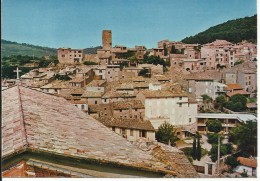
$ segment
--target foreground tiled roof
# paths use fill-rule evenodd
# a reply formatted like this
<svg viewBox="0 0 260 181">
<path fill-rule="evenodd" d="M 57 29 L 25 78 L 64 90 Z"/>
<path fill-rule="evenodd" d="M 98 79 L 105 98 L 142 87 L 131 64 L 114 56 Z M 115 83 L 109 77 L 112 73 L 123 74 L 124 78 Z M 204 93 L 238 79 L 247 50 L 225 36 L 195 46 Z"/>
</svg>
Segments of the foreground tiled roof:
<svg viewBox="0 0 260 181">
<path fill-rule="evenodd" d="M 242 165 L 255 168 L 257 167 L 257 160 L 253 159 L 246 158 L 242 157 L 238 157 L 237 159 L 240 163 Z"/>
<path fill-rule="evenodd" d="M 162 163 L 159 158 L 155 157 L 149 153 L 141 150 L 124 139 L 96 120 L 92 118 L 62 98 L 50 95 L 23 87 L 16 86 L 2 91 L 2 158 L 14 155 L 25 148 L 57 154 L 65 155 L 70 157 L 74 157 L 99 160 L 101 162 L 109 162 L 132 167 L 155 171 L 160 171 L 182 177 L 173 169 L 169 169 L 166 164 Z M 180 163 L 187 161 L 187 157 L 183 157 Z M 193 175 L 197 176 L 195 170 Z M 190 175 L 185 176 L 190 178 Z"/>
<path fill-rule="evenodd" d="M 103 117 L 98 119 L 100 122 L 106 126 L 111 127 L 116 127 L 132 129 L 144 130 L 155 131 L 153 126 L 152 125 L 150 121 L 137 119 L 119 119 L 111 117 Z"/>
</svg>

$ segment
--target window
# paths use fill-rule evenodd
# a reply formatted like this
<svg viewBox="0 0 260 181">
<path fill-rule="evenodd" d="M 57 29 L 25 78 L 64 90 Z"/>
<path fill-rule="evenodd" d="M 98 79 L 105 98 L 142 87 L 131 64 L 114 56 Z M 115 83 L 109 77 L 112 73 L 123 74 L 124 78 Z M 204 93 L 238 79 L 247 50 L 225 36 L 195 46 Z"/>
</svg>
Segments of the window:
<svg viewBox="0 0 260 181">
<path fill-rule="evenodd" d="M 130 129 L 130 136 L 133 136 L 133 129 Z"/>
<path fill-rule="evenodd" d="M 189 123 L 191 123 L 191 118 L 189 118 Z"/>
<path fill-rule="evenodd" d="M 107 102 L 107 99 L 105 97 L 104 102 Z"/>
<path fill-rule="evenodd" d="M 78 53 L 81 53 L 81 51 L 78 51 Z"/>
<path fill-rule="evenodd" d="M 179 107 L 182 107 L 182 103 L 179 103 Z"/>
<path fill-rule="evenodd" d="M 106 110 L 106 108 L 103 109 Z"/>
<path fill-rule="evenodd" d="M 139 137 L 146 137 L 146 131 L 144 130 L 139 130 Z"/>
<path fill-rule="evenodd" d="M 112 131 L 115 131 L 115 127 L 112 127 Z"/>
<path fill-rule="evenodd" d="M 108 73 L 109 74 L 110 74 L 109 70 Z"/>
<path fill-rule="evenodd" d="M 65 55 L 62 55 L 62 57 L 65 57 Z"/>
<path fill-rule="evenodd" d="M 97 101 L 95 101 L 95 104 L 97 104 Z"/>
<path fill-rule="evenodd" d="M 122 112 L 122 109 L 120 109 L 120 112 Z"/>
<path fill-rule="evenodd" d="M 137 108 L 135 108 L 135 111 L 137 111 Z"/>
<path fill-rule="evenodd" d="M 81 105 L 81 109 L 84 109 L 84 105 Z"/>
<path fill-rule="evenodd" d="M 99 73 L 102 73 L 102 70 L 99 70 Z"/>
<path fill-rule="evenodd" d="M 126 133 L 126 131 L 123 127 L 122 129 L 122 134 L 125 135 Z"/>
<path fill-rule="evenodd" d="M 179 97 L 179 100 L 182 100 L 182 97 Z"/>
</svg>

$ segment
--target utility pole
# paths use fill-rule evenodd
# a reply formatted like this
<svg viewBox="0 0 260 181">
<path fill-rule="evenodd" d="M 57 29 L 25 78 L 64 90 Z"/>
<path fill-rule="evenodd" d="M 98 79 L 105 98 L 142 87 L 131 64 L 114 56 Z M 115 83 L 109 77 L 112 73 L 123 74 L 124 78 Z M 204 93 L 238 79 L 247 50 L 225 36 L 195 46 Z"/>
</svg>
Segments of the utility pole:
<svg viewBox="0 0 260 181">
<path fill-rule="evenodd" d="M 217 167 L 217 173 L 219 176 L 220 172 L 220 135 L 218 135 L 218 154 Z"/>
</svg>

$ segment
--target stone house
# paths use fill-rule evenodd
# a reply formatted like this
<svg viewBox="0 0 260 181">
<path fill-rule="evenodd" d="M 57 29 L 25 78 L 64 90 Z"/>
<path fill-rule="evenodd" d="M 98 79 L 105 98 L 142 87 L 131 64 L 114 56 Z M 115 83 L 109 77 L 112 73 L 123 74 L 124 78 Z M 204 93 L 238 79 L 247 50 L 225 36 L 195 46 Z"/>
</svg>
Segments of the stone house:
<svg viewBox="0 0 260 181">
<path fill-rule="evenodd" d="M 197 115 L 197 102 L 190 100 L 185 92 L 176 92 L 165 90 L 161 90 L 153 91 L 147 90 L 149 91 L 142 91 L 137 94 L 137 99 L 140 99 L 143 103 L 145 107 L 145 115 L 144 120 L 150 120 L 155 129 L 159 129 L 157 128 L 166 121 L 175 126 L 185 125 L 192 124 L 196 122 L 195 116 Z"/>
<path fill-rule="evenodd" d="M 59 80 L 55 80 L 50 83 L 41 87 L 40 86 L 41 91 L 46 92 L 44 93 L 57 94 L 61 94 L 59 93 L 63 90 L 70 89 L 69 83 L 64 81 Z"/>
<path fill-rule="evenodd" d="M 120 101 L 124 101 L 131 100 L 136 98 L 136 94 L 132 94 L 124 93 L 116 92 L 112 90 L 107 92 L 102 96 L 102 103 L 106 104 L 109 103 Z"/>
<path fill-rule="evenodd" d="M 220 95 L 221 94 L 225 93 L 224 87 L 227 85 L 218 82 L 213 78 L 202 77 L 198 78 L 194 77 L 190 77 L 186 79 L 188 82 L 188 92 L 193 94 L 197 99 L 201 97 L 201 95 L 203 95 L 205 94 L 209 96 L 214 99 Z"/>
<path fill-rule="evenodd" d="M 93 105 L 98 105 L 102 103 L 102 95 L 105 93 L 101 92 L 88 91 L 87 90 L 82 94 L 81 99 L 87 102 L 88 106 Z"/>
<path fill-rule="evenodd" d="M 149 141 L 155 141 L 155 131 L 151 123 L 148 121 L 137 119 L 127 119 L 107 118 L 100 118 L 102 119 L 98 119 L 101 123 L 110 128 L 111 130 L 125 138 L 129 141 L 132 142 L 136 141 L 140 138 L 145 138 Z"/>
<path fill-rule="evenodd" d="M 83 50 L 81 49 L 62 48 L 59 48 L 58 51 L 58 57 L 59 63 L 64 64 L 70 64 L 81 63 L 83 62 L 84 54 Z"/>
<path fill-rule="evenodd" d="M 88 113 L 88 105 L 86 101 L 80 100 L 70 100 L 70 104 L 71 103 L 81 110 L 87 113 Z"/>
<path fill-rule="evenodd" d="M 237 83 L 241 85 L 244 89 L 246 91 L 252 93 L 254 91 L 256 91 L 257 87 L 257 75 L 256 70 L 241 70 L 237 72 Z"/>
<path fill-rule="evenodd" d="M 92 81 L 85 86 L 85 87 L 87 91 L 100 92 L 104 92 L 106 91 L 107 81 L 105 80 L 92 80 Z"/>
</svg>

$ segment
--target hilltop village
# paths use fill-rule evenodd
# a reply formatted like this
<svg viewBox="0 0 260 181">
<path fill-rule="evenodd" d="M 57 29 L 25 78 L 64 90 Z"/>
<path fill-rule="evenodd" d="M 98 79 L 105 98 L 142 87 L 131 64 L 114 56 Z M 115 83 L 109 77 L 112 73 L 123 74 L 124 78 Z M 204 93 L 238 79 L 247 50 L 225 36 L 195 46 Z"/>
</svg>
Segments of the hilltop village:
<svg viewBox="0 0 260 181">
<path fill-rule="evenodd" d="M 24 147 L 33 150 L 42 149 L 46 151 L 103 160 L 149 171 L 175 177 L 240 177 L 245 176 L 256 177 L 256 145 L 250 150 L 241 150 L 240 140 L 236 136 L 234 128 L 251 124 L 256 121 L 257 107 L 256 103 L 257 91 L 257 45 L 246 41 L 234 44 L 225 40 L 216 40 L 203 45 L 197 44 L 188 44 L 167 40 L 159 41 L 157 47 L 149 49 L 142 45 L 138 45 L 132 48 L 121 45 L 112 46 L 112 30 L 102 30 L 102 48 L 98 49 L 96 54 L 85 54 L 83 49 L 61 48 L 57 49 L 58 64 L 51 63 L 48 67 L 34 69 L 23 75 L 19 76 L 19 66 L 16 71 L 17 79 L 2 79 L 2 93 L 5 99 L 4 110 L 8 111 L 15 103 L 21 106 L 16 112 L 22 112 L 22 118 L 25 122 L 24 131 L 20 134 L 26 136 L 21 138 L 17 135 L 13 136 L 19 139 L 23 139 L 26 143 L 17 147 L 13 142 L 9 144 L 9 140 L 14 138 L 8 134 L 3 139 L 3 143 L 10 146 L 4 148 L 4 156 L 8 157 Z M 49 167 L 37 172 L 34 163 L 26 161 L 4 172 L 5 176 L 13 176 L 15 171 L 22 167 L 28 172 L 24 175 L 33 177 L 38 174 L 55 174 Z M 79 176 L 79 170 L 73 170 L 68 174 L 64 166 L 60 176 L 71 177 L 86 177 L 88 173 Z M 70 135 L 69 128 L 77 130 L 81 133 L 80 129 L 86 131 L 86 135 Z M 15 113 L 14 109 L 13 112 L 4 112 L 4 117 L 9 120 Z M 226 161 L 234 157 L 238 164 L 233 167 Z M 84 139 L 91 139 L 86 144 L 89 150 L 89 156 L 84 146 Z M 60 130 L 68 130 L 61 133 L 64 137 L 57 138 Z M 217 156 L 217 148 L 218 143 L 222 152 Z M 50 121 L 49 116 L 53 117 L 61 122 Z M 169 138 L 166 131 L 169 126 L 171 130 Z M 7 122 L 4 126 L 4 132 L 9 129 Z M 115 155 L 106 150 L 111 148 Z M 221 144 L 217 141 L 221 134 Z M 148 165 L 139 163 L 140 161 L 147 162 Z M 194 156 L 194 146 L 197 151 Z M 211 126 L 210 122 L 218 126 Z M 62 145 L 69 141 L 69 145 Z M 220 126 L 219 130 L 213 129 Z M 108 142 L 99 141 L 104 139 Z M 119 175 L 108 175 L 112 177 Z M 40 142 L 36 141 L 45 138 Z"/>
</svg>

